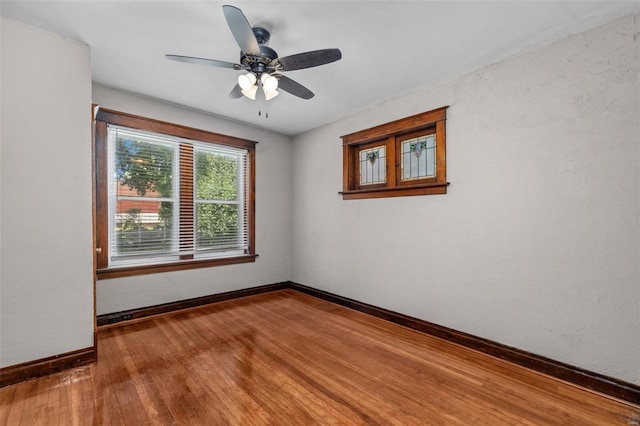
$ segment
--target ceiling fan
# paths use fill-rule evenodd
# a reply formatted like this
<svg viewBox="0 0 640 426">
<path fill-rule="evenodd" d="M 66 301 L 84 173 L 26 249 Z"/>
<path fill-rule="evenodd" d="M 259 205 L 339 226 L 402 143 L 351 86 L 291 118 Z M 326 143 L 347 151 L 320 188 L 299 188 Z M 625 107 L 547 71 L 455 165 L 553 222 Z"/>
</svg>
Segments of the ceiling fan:
<svg viewBox="0 0 640 426">
<path fill-rule="evenodd" d="M 239 71 L 247 71 L 238 77 L 238 82 L 229 94 L 230 98 L 240 98 L 244 95 L 250 99 L 255 100 L 259 85 L 262 88 L 267 101 L 278 95 L 277 87 L 302 99 L 311 99 L 315 94 L 304 86 L 280 73 L 319 66 L 340 60 L 342 56 L 339 49 L 325 49 L 306 52 L 278 58 L 276 51 L 267 46 L 270 36 L 269 30 L 259 27 L 251 27 L 246 17 L 240 9 L 229 5 L 223 5 L 223 12 L 228 25 L 241 50 L 239 63 L 233 63 L 213 59 L 167 54 L 168 59 L 181 62 L 233 69 Z"/>
</svg>

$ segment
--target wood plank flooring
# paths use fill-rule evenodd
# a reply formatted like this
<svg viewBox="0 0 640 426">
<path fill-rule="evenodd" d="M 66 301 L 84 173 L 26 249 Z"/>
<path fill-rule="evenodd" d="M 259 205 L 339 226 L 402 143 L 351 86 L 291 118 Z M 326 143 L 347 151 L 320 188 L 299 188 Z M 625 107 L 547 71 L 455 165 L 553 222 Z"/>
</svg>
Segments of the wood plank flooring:
<svg viewBox="0 0 640 426">
<path fill-rule="evenodd" d="M 309 425 L 314 424 L 431 425 L 640 425 L 640 408 L 590 392 L 500 360 L 291 290 L 284 290 L 205 306 L 99 330 L 98 363 L 0 389 L 0 425 Z"/>
</svg>

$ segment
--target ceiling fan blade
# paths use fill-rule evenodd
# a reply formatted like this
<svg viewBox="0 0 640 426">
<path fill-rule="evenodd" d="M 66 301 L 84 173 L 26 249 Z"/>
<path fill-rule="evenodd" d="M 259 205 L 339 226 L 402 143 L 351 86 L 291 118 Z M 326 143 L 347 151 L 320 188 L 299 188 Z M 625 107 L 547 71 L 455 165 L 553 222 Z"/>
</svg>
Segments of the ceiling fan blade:
<svg viewBox="0 0 640 426">
<path fill-rule="evenodd" d="M 282 58 L 278 58 L 278 62 L 283 66 L 283 71 L 289 71 L 296 70 L 318 66 L 330 63 L 341 59 L 342 55 L 340 49 L 324 49 L 322 50 L 311 51 L 293 55 Z"/>
<path fill-rule="evenodd" d="M 240 84 L 236 84 L 235 86 L 229 94 L 229 98 L 236 99 L 240 98 L 243 96 L 242 92 L 242 88 L 238 85 Z"/>
<path fill-rule="evenodd" d="M 303 99 L 310 99 L 314 97 L 314 93 L 302 85 L 291 79 L 283 75 L 275 74 L 274 75 L 278 80 L 278 88 Z"/>
<path fill-rule="evenodd" d="M 238 70 L 242 69 L 241 65 L 228 62 L 211 59 L 193 57 L 177 55 L 167 54 L 166 57 L 168 59 L 180 62 L 190 63 L 225 68 L 229 68 Z"/>
<path fill-rule="evenodd" d="M 229 27 L 240 48 L 243 53 L 258 56 L 262 54 L 257 40 L 254 34 L 251 26 L 242 11 L 234 6 L 224 5 L 223 8 L 223 12 Z"/>
</svg>

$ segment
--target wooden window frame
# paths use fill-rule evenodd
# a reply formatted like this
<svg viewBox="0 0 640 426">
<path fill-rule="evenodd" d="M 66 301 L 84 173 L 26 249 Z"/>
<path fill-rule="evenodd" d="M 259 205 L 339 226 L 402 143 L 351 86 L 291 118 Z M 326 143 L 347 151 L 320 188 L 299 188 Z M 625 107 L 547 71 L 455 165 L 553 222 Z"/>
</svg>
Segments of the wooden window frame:
<svg viewBox="0 0 640 426">
<path fill-rule="evenodd" d="M 117 111 L 100 108 L 95 116 L 93 126 L 95 130 L 94 139 L 95 224 L 96 264 L 96 274 L 98 279 L 114 278 L 138 275 L 253 262 L 257 256 L 255 249 L 255 147 L 257 142 L 211 132 Z M 243 255 L 205 259 L 194 259 L 191 255 L 181 256 L 179 260 L 139 265 L 109 266 L 108 217 L 108 177 L 107 124 L 120 126 L 187 139 L 248 150 L 247 167 L 249 176 L 246 182 L 246 196 L 248 247 L 247 253 Z M 190 173 L 187 168 L 180 167 L 180 174 L 184 177 Z M 193 214 L 193 206 L 190 206 L 190 212 L 181 210 L 180 214 Z"/>
<path fill-rule="evenodd" d="M 343 144 L 343 189 L 340 193 L 345 200 L 419 195 L 446 194 L 448 183 L 446 179 L 446 111 L 448 106 L 440 108 L 346 135 L 342 136 Z M 434 177 L 405 181 L 401 180 L 401 171 L 400 158 L 401 140 L 420 135 L 427 135 L 435 132 L 436 138 L 436 172 Z M 386 184 L 360 185 L 359 176 L 359 152 L 369 146 L 386 145 Z"/>
</svg>

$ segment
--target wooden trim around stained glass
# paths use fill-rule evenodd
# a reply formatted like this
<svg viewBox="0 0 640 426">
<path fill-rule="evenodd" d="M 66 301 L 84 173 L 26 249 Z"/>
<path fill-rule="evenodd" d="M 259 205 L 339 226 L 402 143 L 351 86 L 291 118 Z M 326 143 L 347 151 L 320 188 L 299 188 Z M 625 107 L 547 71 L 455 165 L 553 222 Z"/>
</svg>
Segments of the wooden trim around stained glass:
<svg viewBox="0 0 640 426">
<path fill-rule="evenodd" d="M 446 136 L 445 127 L 447 106 L 342 136 L 343 144 L 343 190 L 339 192 L 345 200 L 354 199 L 375 198 L 420 195 L 446 194 L 449 183 L 446 180 Z M 406 139 L 406 135 L 417 135 L 424 133 L 436 133 L 436 176 L 408 181 L 403 181 L 400 174 L 401 164 L 400 146 L 402 139 Z M 377 144 L 386 144 L 387 175 L 386 183 L 373 185 L 360 185 L 359 152 Z"/>
</svg>

